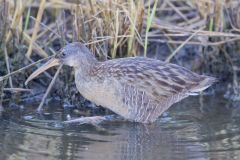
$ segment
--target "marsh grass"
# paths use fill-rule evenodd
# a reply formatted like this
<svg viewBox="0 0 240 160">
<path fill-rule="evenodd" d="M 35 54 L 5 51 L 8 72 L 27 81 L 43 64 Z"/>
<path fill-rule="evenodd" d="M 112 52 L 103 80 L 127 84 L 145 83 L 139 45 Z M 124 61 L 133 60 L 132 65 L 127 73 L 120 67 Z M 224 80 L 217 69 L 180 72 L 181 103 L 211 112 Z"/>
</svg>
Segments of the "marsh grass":
<svg viewBox="0 0 240 160">
<path fill-rule="evenodd" d="M 151 27 L 152 21 L 153 23 L 153 17 L 154 19 L 155 15 L 157 4 L 158 1 L 156 0 L 154 2 L 153 8 L 151 8 L 151 5 L 149 0 L 148 3 L 148 8 L 147 12 L 146 25 L 145 37 L 144 46 L 144 55 L 146 58 L 147 54 L 148 38 L 148 34 Z"/>
<path fill-rule="evenodd" d="M 140 56 L 145 56 L 157 58 L 166 61 L 177 63 L 198 72 L 204 72 L 218 77 L 224 81 L 232 81 L 228 84 L 235 95 L 240 95 L 239 82 L 239 49 L 240 13 L 239 9 L 240 2 L 237 0 L 219 1 L 203 0 L 189 0 L 185 1 L 173 0 L 140 0 L 136 1 L 130 0 L 96 0 L 80 1 L 74 0 L 70 1 L 60 0 L 0 0 L 0 67 L 0 72 L 1 76 L 8 75 L 5 79 L 1 90 L 2 94 L 4 88 L 25 88 L 24 83 L 26 77 L 38 66 L 37 62 L 32 68 L 22 68 L 40 59 L 56 54 L 59 49 L 69 42 L 78 41 L 84 42 L 100 60 L 104 60 L 121 57 Z M 66 69 L 59 80 L 70 85 L 71 81 L 72 74 Z M 40 80 L 52 78 L 48 71 L 38 82 L 47 87 L 47 82 Z M 65 86 L 59 94 L 69 91 L 76 92 Z M 12 72 L 20 69 L 21 73 L 17 72 Z"/>
</svg>

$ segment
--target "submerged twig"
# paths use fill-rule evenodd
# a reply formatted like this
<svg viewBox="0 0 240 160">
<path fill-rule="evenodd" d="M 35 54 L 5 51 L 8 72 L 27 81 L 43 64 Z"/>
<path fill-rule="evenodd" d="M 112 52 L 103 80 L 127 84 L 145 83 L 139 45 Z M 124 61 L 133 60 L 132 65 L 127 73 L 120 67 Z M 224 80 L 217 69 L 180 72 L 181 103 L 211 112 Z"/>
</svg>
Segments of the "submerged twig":
<svg viewBox="0 0 240 160">
<path fill-rule="evenodd" d="M 0 82 L 0 116 L 3 110 L 2 104 L 3 100 L 3 95 L 4 97 L 3 90 L 3 86 L 4 88 L 3 83 L 5 82 L 1 81 Z"/>
<path fill-rule="evenodd" d="M 74 119 L 72 119 L 62 122 L 65 124 L 71 124 L 75 123 L 82 124 L 88 124 L 97 125 L 106 120 L 107 120 L 107 118 L 103 116 L 93 116 L 91 117 L 82 117 Z"/>
<path fill-rule="evenodd" d="M 16 88 L 3 88 L 3 91 L 18 92 L 32 92 L 32 89 Z"/>
<path fill-rule="evenodd" d="M 41 111 L 45 101 L 48 95 L 51 90 L 54 83 L 55 83 L 56 79 L 58 76 L 63 65 L 60 65 L 52 80 L 47 89 L 42 99 L 40 104 L 37 109 L 38 113 L 39 112 Z"/>
<path fill-rule="evenodd" d="M 3 107 L 0 103 L 0 117 L 2 115 L 3 109 Z"/>
</svg>

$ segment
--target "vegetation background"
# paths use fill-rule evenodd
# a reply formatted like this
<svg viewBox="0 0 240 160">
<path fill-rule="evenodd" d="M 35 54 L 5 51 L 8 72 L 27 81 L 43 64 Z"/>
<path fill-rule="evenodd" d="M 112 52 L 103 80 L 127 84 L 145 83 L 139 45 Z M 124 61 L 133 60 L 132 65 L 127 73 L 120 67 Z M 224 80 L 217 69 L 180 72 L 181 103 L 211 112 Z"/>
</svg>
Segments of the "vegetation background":
<svg viewBox="0 0 240 160">
<path fill-rule="evenodd" d="M 135 56 L 146 56 L 181 65 L 199 73 L 215 76 L 225 85 L 216 85 L 218 89 L 223 90 L 226 98 L 234 100 L 240 100 L 240 94 L 239 80 L 240 72 L 240 40 L 240 0 L 234 0 L 120 0 L 19 0 L 0 0 L 0 74 L 2 77 L 0 79 L 0 93 L 1 97 L 0 104 L 9 103 L 19 103 L 32 100 L 41 99 L 57 69 L 52 69 L 46 72 L 27 86 L 24 85 L 24 81 L 36 68 L 40 66 L 39 60 L 56 54 L 59 49 L 69 42 L 78 41 L 85 43 L 98 58 L 102 61 L 113 58 Z M 63 100 L 68 105 L 74 104 L 76 105 L 88 103 L 80 96 L 74 84 L 74 78 L 70 68 L 66 67 L 60 73 L 51 91 L 51 97 L 57 97 Z"/>
</svg>

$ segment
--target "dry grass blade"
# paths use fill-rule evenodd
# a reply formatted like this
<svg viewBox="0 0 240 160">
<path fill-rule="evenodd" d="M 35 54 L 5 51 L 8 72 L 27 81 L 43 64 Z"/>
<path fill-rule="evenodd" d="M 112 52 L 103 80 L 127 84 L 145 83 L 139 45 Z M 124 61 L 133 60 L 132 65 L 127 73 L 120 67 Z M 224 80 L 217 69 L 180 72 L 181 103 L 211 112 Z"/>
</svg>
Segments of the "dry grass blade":
<svg viewBox="0 0 240 160">
<path fill-rule="evenodd" d="M 190 23 L 188 21 L 188 19 L 181 11 L 180 12 L 178 8 L 174 6 L 175 5 L 171 3 L 173 2 L 167 1 L 167 3 L 175 12 L 176 10 L 176 13 L 180 15 L 180 18 L 181 16 L 184 20 L 184 21 L 188 23 L 189 26 Z"/>
<path fill-rule="evenodd" d="M 31 42 L 31 38 L 30 37 L 27 33 L 23 32 L 21 33 L 23 33 L 23 37 L 26 43 L 27 41 L 28 44 L 32 44 L 32 49 L 36 50 L 37 52 L 36 53 L 40 56 L 45 58 L 49 56 L 48 55 L 39 45 L 34 42 Z"/>
<path fill-rule="evenodd" d="M 45 101 L 48 95 L 52 88 L 52 87 L 54 84 L 56 80 L 56 79 L 58 76 L 63 65 L 60 65 L 57 70 L 57 71 L 54 76 L 45 93 L 42 99 L 40 104 L 37 109 L 38 112 L 41 112 Z"/>
<path fill-rule="evenodd" d="M 170 61 L 177 53 L 185 44 L 186 46 L 186 43 L 190 41 L 196 34 L 197 36 L 197 34 L 201 29 L 200 30 L 191 35 L 190 37 L 186 39 L 187 40 L 183 42 L 185 43 L 182 43 L 169 57 L 164 61 L 166 62 L 170 62 Z"/>
<path fill-rule="evenodd" d="M 207 46 L 218 46 L 226 44 L 226 43 L 238 41 L 240 40 L 240 38 L 232 38 L 230 39 L 225 40 L 214 42 L 209 42 L 205 43 L 196 41 L 189 41 L 185 43 L 191 45 Z M 149 42 L 167 43 L 170 44 L 181 44 L 186 42 L 184 41 L 177 40 L 179 41 L 173 40 L 169 40 L 153 39 L 149 39 Z"/>
<path fill-rule="evenodd" d="M 39 25 L 41 21 L 44 9 L 45 9 L 45 6 L 46 0 L 41 0 L 41 1 L 38 12 L 37 17 L 34 28 L 33 32 L 29 46 L 26 56 L 29 57 L 31 56 L 32 52 L 33 44 L 35 41 L 37 37 L 37 34 L 39 29 Z"/>
<path fill-rule="evenodd" d="M 112 58 L 115 58 L 116 56 L 116 54 L 118 46 L 118 41 L 119 27 L 119 18 L 118 20 L 119 14 L 119 10 L 117 9 L 115 17 L 116 17 L 115 26 L 115 30 L 116 28 L 114 36 L 114 41 L 112 54 Z"/>
<path fill-rule="evenodd" d="M 7 49 L 5 45 L 4 46 L 4 52 L 5 60 L 7 68 L 8 75 L 9 74 L 11 73 L 10 68 L 9 58 L 7 53 Z M 13 85 L 12 78 L 13 77 L 9 76 L 9 84 L 12 89 L 13 87 Z"/>
<path fill-rule="evenodd" d="M 12 19 L 11 17 L 12 21 L 10 28 L 15 29 L 18 27 L 16 26 L 22 26 L 18 24 L 21 24 L 22 18 L 23 13 L 26 5 L 24 5 L 22 0 L 19 0 L 14 2 L 17 4 L 15 4 L 16 8 L 14 12 L 14 15 Z M 6 38 L 6 43 L 8 43 L 12 36 L 12 32 L 10 29 L 9 31 Z M 31 1 L 31 0 L 27 2 L 30 3 L 31 3 Z M 13 6 L 12 6 L 10 7 L 15 7 Z"/>
<path fill-rule="evenodd" d="M 37 61 L 26 66 L 17 70 L 10 73 L 6 75 L 0 77 L 0 82 L 6 79 L 10 76 L 18 73 L 23 71 L 24 70 L 33 66 L 39 63 L 52 57 L 54 56 L 50 56 L 50 57 L 45 58 Z"/>
<path fill-rule="evenodd" d="M 129 3 L 130 8 L 130 12 L 129 19 L 131 23 L 130 26 L 130 35 L 131 35 L 129 39 L 128 40 L 128 49 L 127 54 L 128 56 L 132 55 L 136 56 L 136 54 L 133 50 L 135 49 L 134 41 L 135 37 L 135 32 L 137 24 L 137 8 L 134 2 L 130 0 L 129 2 L 130 4 Z M 116 25 L 118 25 L 117 23 Z"/>
</svg>

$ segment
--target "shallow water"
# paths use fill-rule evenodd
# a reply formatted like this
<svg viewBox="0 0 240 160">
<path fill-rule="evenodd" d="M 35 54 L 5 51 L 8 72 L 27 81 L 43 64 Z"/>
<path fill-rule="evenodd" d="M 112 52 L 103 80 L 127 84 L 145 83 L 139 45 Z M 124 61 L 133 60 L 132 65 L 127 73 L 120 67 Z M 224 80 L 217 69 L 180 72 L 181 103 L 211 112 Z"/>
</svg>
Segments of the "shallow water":
<svg viewBox="0 0 240 160">
<path fill-rule="evenodd" d="M 0 159 L 23 160 L 27 159 L 46 160 L 53 160 L 57 159 L 70 160 L 80 159 L 101 160 L 123 159 L 140 160 L 150 159 L 154 160 L 183 159 L 219 159 L 240 159 L 240 106 L 233 106 L 221 96 L 204 96 L 202 97 L 190 97 L 175 105 L 161 116 L 157 122 L 151 125 L 144 125 L 136 123 L 122 122 L 107 122 L 99 126 L 85 125 L 63 125 L 62 121 L 66 119 L 67 111 L 63 111 L 57 103 L 49 105 L 52 108 L 45 113 L 47 114 L 37 116 L 33 110 L 37 107 L 34 104 L 22 110 L 13 110 L 7 115 L 3 115 L 0 124 Z"/>
</svg>

